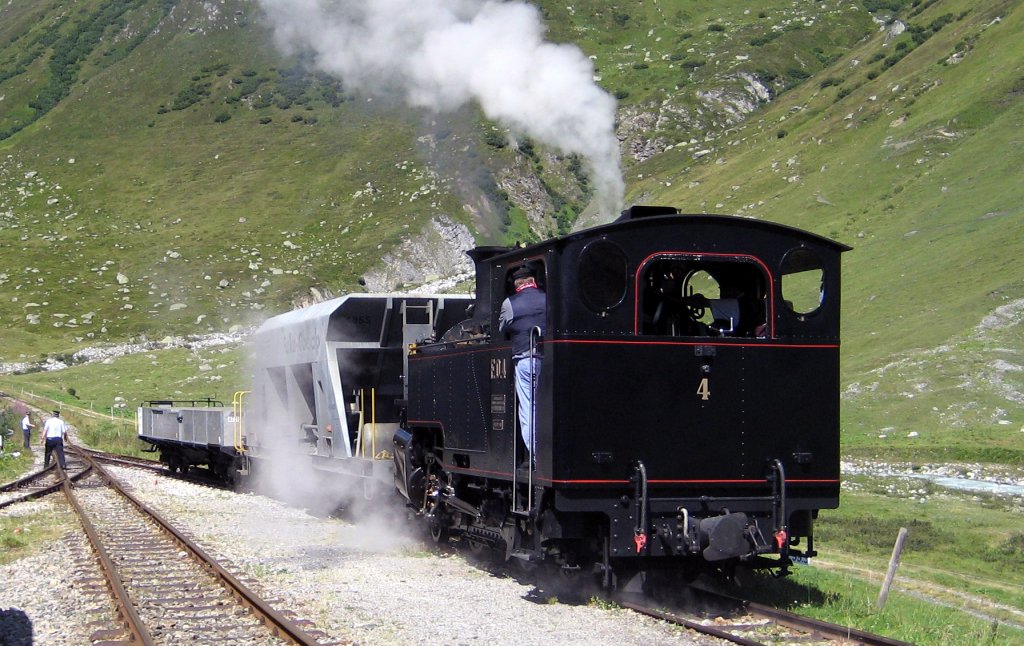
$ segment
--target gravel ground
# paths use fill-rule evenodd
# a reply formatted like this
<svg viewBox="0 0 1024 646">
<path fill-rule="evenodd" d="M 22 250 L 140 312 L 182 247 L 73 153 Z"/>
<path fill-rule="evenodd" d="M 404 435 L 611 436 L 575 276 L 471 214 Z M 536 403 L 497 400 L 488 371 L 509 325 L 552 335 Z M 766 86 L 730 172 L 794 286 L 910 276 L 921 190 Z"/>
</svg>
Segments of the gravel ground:
<svg viewBox="0 0 1024 646">
<path fill-rule="evenodd" d="M 338 641 L 371 644 L 529 644 L 574 643 L 601 644 L 711 644 L 720 642 L 620 609 L 587 603 L 587 597 L 567 602 L 535 582 L 524 581 L 470 562 L 460 551 L 438 551 L 413 538 L 394 536 L 393 529 L 372 521 L 357 524 L 337 519 L 317 517 L 262 496 L 215 490 L 119 468 L 118 476 L 131 483 L 139 497 L 170 517 L 212 553 L 233 563 L 236 570 L 252 578 L 263 594 L 283 600 L 277 605 L 293 609 Z"/>
<path fill-rule="evenodd" d="M 100 627 L 108 627 L 114 610 L 105 591 L 91 591 L 77 578 L 82 571 L 99 576 L 98 569 L 92 571 L 92 559 L 87 540 L 83 534 L 69 533 L 61 539 L 51 543 L 40 553 L 0 567 L 0 644 L 14 646 L 27 645 L 78 646 L 91 643 L 89 636 Z M 55 506 L 53 502 L 24 503 L 23 513 L 52 512 Z M 93 624 L 96 620 L 102 622 L 102 626 Z"/>
<path fill-rule="evenodd" d="M 340 643 L 364 644 L 553 644 L 717 644 L 722 642 L 605 604 L 589 602 L 591 593 L 557 580 L 550 587 L 535 573 L 510 576 L 504 568 L 475 563 L 462 550 L 438 550 L 414 538 L 394 536 L 393 527 L 369 521 L 356 524 L 342 519 L 318 517 L 263 496 L 220 491 L 127 468 L 110 467 L 146 502 L 162 513 L 280 609 L 289 608 Z M 76 569 L 72 564 L 87 547 L 71 533 L 40 554 L 0 567 L 0 644 L 89 644 L 90 620 L 111 618 L 109 607 L 75 583 Z M 27 624 L 33 629 L 35 641 L 17 640 Z"/>
</svg>

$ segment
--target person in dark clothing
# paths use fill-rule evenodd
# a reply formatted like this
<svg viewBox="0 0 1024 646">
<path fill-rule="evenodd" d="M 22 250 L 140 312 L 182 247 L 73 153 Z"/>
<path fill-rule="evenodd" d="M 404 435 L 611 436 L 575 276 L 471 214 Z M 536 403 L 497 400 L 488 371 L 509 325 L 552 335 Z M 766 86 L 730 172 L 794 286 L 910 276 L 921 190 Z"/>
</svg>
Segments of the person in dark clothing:
<svg viewBox="0 0 1024 646">
<path fill-rule="evenodd" d="M 524 265 L 513 273 L 514 293 L 502 302 L 499 318 L 499 330 L 512 340 L 512 355 L 518 404 L 518 416 L 522 437 L 532 458 L 535 452 L 534 439 L 534 427 L 536 419 L 535 400 L 536 387 L 541 367 L 540 350 L 534 330 L 539 328 L 539 337 L 546 332 L 546 295 L 538 287 L 532 271 Z"/>
</svg>

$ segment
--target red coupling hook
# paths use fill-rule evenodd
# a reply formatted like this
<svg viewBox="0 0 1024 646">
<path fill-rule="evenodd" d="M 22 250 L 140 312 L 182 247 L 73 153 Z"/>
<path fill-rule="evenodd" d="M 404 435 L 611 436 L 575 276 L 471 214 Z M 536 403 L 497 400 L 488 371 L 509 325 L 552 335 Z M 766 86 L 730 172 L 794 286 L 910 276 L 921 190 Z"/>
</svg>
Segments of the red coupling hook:
<svg viewBox="0 0 1024 646">
<path fill-rule="evenodd" d="M 636 533 L 634 537 L 636 548 L 638 554 L 642 552 L 647 543 L 647 537 L 646 533 Z"/>
<path fill-rule="evenodd" d="M 786 544 L 788 539 L 788 535 L 785 529 L 780 529 L 774 534 L 774 538 L 778 549 L 781 551 Z"/>
</svg>

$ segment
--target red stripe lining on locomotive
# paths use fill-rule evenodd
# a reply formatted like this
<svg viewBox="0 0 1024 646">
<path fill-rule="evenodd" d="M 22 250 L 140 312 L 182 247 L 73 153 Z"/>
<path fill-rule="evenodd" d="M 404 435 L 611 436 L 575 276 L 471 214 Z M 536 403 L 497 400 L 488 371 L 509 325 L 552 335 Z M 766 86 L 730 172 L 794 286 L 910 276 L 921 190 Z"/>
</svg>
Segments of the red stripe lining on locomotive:
<svg viewBox="0 0 1024 646">
<path fill-rule="evenodd" d="M 607 339 L 554 339 L 541 341 L 541 345 L 569 344 L 614 345 L 655 346 L 699 346 L 703 347 L 710 346 L 771 349 L 837 349 L 841 346 L 837 343 L 807 343 L 803 344 L 793 343 L 776 343 L 769 340 L 760 343 L 719 341 L 662 341 Z M 409 359 L 415 361 L 437 359 L 500 350 L 512 347 L 508 344 L 495 344 L 479 349 L 456 351 L 440 354 L 432 354 L 426 355 L 416 354 L 410 355 Z"/>
<path fill-rule="evenodd" d="M 650 479 L 648 484 L 765 484 L 765 479 L 720 479 L 694 480 Z M 556 484 L 629 484 L 631 480 L 625 479 L 556 479 L 535 475 L 535 479 Z M 508 472 L 458 467 L 452 464 L 442 463 L 446 471 L 452 471 L 476 474 L 512 477 L 512 473 Z M 786 479 L 787 485 L 794 484 L 839 484 L 839 479 Z"/>
<path fill-rule="evenodd" d="M 840 347 L 838 343 L 806 344 L 798 344 L 788 343 L 784 344 L 769 342 L 759 343 L 737 342 L 726 342 L 718 341 L 714 342 L 698 341 L 640 341 L 593 339 L 556 339 L 541 343 L 548 344 L 576 344 L 660 346 L 664 345 L 675 346 L 711 346 L 774 349 L 772 348 L 793 349 L 836 349 Z"/>
</svg>

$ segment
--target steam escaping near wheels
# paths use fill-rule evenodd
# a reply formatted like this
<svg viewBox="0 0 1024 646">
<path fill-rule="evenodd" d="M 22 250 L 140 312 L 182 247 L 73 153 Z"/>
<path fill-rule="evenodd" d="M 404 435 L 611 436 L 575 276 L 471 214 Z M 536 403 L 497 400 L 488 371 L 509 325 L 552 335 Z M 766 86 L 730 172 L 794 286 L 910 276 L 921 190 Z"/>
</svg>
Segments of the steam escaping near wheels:
<svg viewBox="0 0 1024 646">
<path fill-rule="evenodd" d="M 578 154 L 586 159 L 600 213 L 610 216 L 619 212 L 625 191 L 619 164 L 619 151 L 614 129 L 616 100 L 594 82 L 594 64 L 575 45 L 546 43 L 540 11 L 523 1 L 455 0 L 259 0 L 271 22 L 276 43 L 285 53 L 311 53 L 317 67 L 343 81 L 348 89 L 438 112 L 450 112 L 470 103 L 478 104 L 486 116 L 521 134 L 528 135 L 567 154 Z"/>
</svg>

